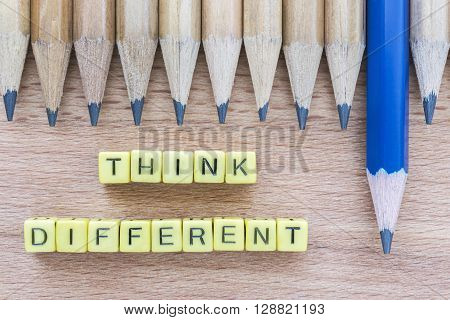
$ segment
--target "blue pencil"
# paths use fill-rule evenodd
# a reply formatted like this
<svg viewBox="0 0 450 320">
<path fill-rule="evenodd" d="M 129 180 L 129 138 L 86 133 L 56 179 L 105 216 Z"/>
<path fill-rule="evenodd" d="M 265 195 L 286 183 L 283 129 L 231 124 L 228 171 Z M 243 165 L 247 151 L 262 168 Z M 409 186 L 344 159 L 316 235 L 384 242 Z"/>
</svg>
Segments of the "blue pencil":
<svg viewBox="0 0 450 320">
<path fill-rule="evenodd" d="M 377 218 L 384 254 L 390 253 L 392 239 L 398 217 L 408 173 L 408 148 L 409 62 L 409 0 L 368 0 L 367 5 L 368 20 L 367 24 L 367 53 L 368 57 L 367 68 L 367 174 Z"/>
</svg>

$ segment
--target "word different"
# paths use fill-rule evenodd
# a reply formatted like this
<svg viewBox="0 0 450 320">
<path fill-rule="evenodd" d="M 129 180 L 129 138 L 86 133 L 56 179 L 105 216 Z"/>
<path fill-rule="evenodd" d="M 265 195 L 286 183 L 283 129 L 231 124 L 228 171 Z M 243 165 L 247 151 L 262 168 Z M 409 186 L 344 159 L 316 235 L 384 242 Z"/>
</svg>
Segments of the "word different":
<svg viewBox="0 0 450 320">
<path fill-rule="evenodd" d="M 99 179 L 101 184 L 115 184 L 135 182 L 148 183 L 189 184 L 195 182 L 200 183 L 255 184 L 257 179 L 255 152 L 236 152 L 210 151 L 197 151 L 193 152 L 187 151 L 154 151 L 134 150 L 130 152 L 100 152 L 98 157 Z"/>
<path fill-rule="evenodd" d="M 306 251 L 308 239 L 308 225 L 306 220 L 298 218 L 257 219 L 227 218 L 217 217 L 213 218 L 195 219 L 191 218 L 179 219 L 130 220 L 108 219 L 62 218 L 31 218 L 26 220 L 24 224 L 24 231 L 25 251 L 30 252 L 58 252 L 75 253 L 98 252 L 194 252 L 231 251 L 270 251 L 301 252 Z"/>
</svg>

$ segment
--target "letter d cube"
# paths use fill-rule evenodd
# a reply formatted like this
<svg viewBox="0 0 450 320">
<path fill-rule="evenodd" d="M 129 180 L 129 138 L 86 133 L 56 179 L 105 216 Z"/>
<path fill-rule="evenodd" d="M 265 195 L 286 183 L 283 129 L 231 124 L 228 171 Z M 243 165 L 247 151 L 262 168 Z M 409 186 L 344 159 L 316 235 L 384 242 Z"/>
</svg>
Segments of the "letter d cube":
<svg viewBox="0 0 450 320">
<path fill-rule="evenodd" d="M 56 218 L 29 218 L 24 223 L 24 238 L 25 250 L 28 252 L 55 252 L 56 248 L 55 234 L 56 224 Z"/>
</svg>

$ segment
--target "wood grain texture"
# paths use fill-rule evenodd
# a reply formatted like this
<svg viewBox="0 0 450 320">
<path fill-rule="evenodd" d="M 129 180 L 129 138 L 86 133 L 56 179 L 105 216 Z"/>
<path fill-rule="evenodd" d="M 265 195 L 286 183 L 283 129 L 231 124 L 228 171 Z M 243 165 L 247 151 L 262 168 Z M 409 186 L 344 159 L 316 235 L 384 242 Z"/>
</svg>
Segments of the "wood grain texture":
<svg viewBox="0 0 450 320">
<path fill-rule="evenodd" d="M 113 42 L 115 41 L 115 0 L 73 0 L 73 18 L 74 22 L 73 31 L 73 39 L 76 41 L 83 37 L 90 39 L 97 39 L 101 38 Z"/>
<path fill-rule="evenodd" d="M 116 0 L 116 40 L 122 41 L 128 38 L 133 38 L 135 39 L 145 37 L 156 39 L 158 38 L 158 0 Z"/>
<path fill-rule="evenodd" d="M 365 63 L 357 85 L 352 117 L 348 130 L 342 133 L 338 124 L 332 86 L 326 60 L 322 57 L 307 130 L 303 133 L 298 132 L 284 57 L 280 57 L 272 95 L 272 108 L 266 123 L 259 123 L 247 60 L 242 51 L 226 125 L 217 126 L 214 104 L 203 48 L 200 52 L 184 126 L 179 129 L 173 122 L 172 101 L 160 49 L 158 49 L 150 82 L 141 128 L 134 127 L 118 53 L 115 49 L 107 84 L 101 121 L 98 127 L 90 127 L 84 103 L 79 72 L 73 53 L 70 64 L 57 128 L 48 128 L 35 62 L 29 50 L 14 122 L 8 124 L 1 113 L 0 130 L 0 216 L 0 298 L 125 299 L 273 298 L 277 299 L 376 298 L 450 298 L 450 214 L 449 181 L 450 70 L 447 65 L 434 125 L 427 127 L 423 121 L 421 101 L 414 68 L 411 68 L 410 174 L 390 257 L 382 255 L 374 212 L 365 173 Z M 27 217 L 38 216 L 78 217 L 145 218 L 235 215 L 243 217 L 260 216 L 268 217 L 295 216 L 308 218 L 310 228 L 309 251 L 304 254 L 272 253 L 148 254 L 44 254 L 34 255 L 24 253 L 22 224 Z M 127 185 L 106 187 L 99 184 L 97 174 L 97 153 L 102 150 L 130 150 L 137 147 L 162 150 L 177 149 L 255 149 L 258 155 L 259 183 L 253 186 L 203 185 L 182 186 L 154 185 Z"/>
<path fill-rule="evenodd" d="M 324 7 L 324 0 L 318 0 L 314 1 L 306 0 L 283 0 L 283 45 L 288 46 L 295 42 L 306 43 L 310 44 L 310 43 L 322 45 L 324 44 L 324 16 L 325 12 Z"/>
<path fill-rule="evenodd" d="M 235 38 L 242 38 L 242 7 L 243 3 L 242 0 L 202 0 L 202 37 L 204 41 L 210 37 L 223 38 L 231 36 Z"/>
<path fill-rule="evenodd" d="M 20 31 L 24 36 L 28 36 L 30 33 L 30 0 L 5 0 L 0 3 L 0 32 L 13 32 Z"/>
</svg>

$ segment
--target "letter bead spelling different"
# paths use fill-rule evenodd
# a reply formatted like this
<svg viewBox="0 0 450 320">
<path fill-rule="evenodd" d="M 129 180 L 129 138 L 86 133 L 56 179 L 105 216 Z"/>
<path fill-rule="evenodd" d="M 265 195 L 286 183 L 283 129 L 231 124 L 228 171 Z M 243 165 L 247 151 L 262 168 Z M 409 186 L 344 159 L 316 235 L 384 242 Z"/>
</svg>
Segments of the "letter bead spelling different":
<svg viewBox="0 0 450 320">
<path fill-rule="evenodd" d="M 88 232 L 88 252 L 119 252 L 119 238 L 120 220 L 116 219 L 93 219 L 89 221 Z"/>
<path fill-rule="evenodd" d="M 183 221 L 183 252 L 213 252 L 213 230 L 212 219 L 208 218 L 204 219 L 200 219 L 185 218 Z"/>
<path fill-rule="evenodd" d="M 88 229 L 89 219 L 85 218 L 61 218 L 56 221 L 56 242 L 57 252 L 74 253 L 83 253 L 87 252 L 88 246 Z"/>
<path fill-rule="evenodd" d="M 55 252 L 56 250 L 55 230 L 56 218 L 29 218 L 24 223 L 24 238 L 25 250 L 28 252 Z"/>
</svg>

